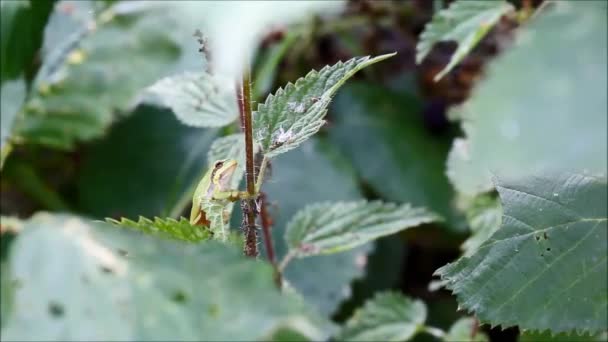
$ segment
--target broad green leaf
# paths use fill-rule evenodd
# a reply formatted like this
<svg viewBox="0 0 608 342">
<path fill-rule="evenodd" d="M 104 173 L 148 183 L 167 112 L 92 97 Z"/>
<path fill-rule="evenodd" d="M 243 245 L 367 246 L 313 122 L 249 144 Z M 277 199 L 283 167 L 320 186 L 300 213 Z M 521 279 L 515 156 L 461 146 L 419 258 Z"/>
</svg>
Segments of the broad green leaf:
<svg viewBox="0 0 608 342">
<path fill-rule="evenodd" d="M 298 149 L 273 159 L 262 189 L 270 202 L 269 210 L 274 222 L 272 233 L 278 260 L 287 253 L 288 247 L 284 238 L 285 230 L 289 221 L 305 204 L 323 201 L 347 201 L 361 198 L 355 176 L 350 166 L 330 145 L 313 138 Z M 284 275 L 286 280 L 303 296 L 305 300 L 318 308 L 324 316 L 330 316 L 336 309 L 341 301 L 351 296 L 350 283 L 364 274 L 365 268 L 360 262 L 370 251 L 370 244 L 340 254 L 317 256 L 293 260 L 287 268 Z M 238 227 L 243 219 L 236 214 L 233 218 L 233 226 Z M 323 175 L 316 178 L 314 182 L 310 182 L 310 175 Z M 235 211 L 239 211 L 238 206 Z"/>
<path fill-rule="evenodd" d="M 259 105 L 257 110 L 254 114 L 254 137 L 261 147 L 262 153 L 269 158 L 288 151 L 296 147 L 318 131 L 325 122 L 324 118 L 329 104 L 336 91 L 351 77 L 358 71 L 368 66 L 391 57 L 396 53 L 392 53 L 371 58 L 367 57 L 354 58 L 346 62 L 339 62 L 332 66 L 327 66 L 319 71 L 314 70 L 304 77 L 297 80 L 295 84 L 289 83 L 284 88 L 280 88 L 273 94 L 269 95 L 264 103 Z"/>
<path fill-rule="evenodd" d="M 519 337 L 519 342 L 540 342 L 538 341 L 547 342 L 600 342 L 608 340 L 608 332 L 599 333 L 594 335 L 581 335 L 574 333 L 569 334 L 565 333 L 559 334 L 552 334 L 548 331 L 543 333 L 535 332 L 531 332 L 527 331 L 522 333 Z"/>
<path fill-rule="evenodd" d="M 293 322 L 309 322 L 309 311 L 300 299 L 279 293 L 272 280 L 272 268 L 268 265 L 245 258 L 237 248 L 212 242 L 194 245 L 156 239 L 139 233 L 116 229 L 102 222 L 92 223 L 73 216 L 38 214 L 30 221 L 10 249 L 9 280 L 20 284 L 13 291 L 14 302 L 2 331 L 2 340 L 257 340 L 283 326 L 297 327 Z M 299 325 L 309 328 L 300 332 L 314 340 L 323 340 L 325 336 L 313 323 Z"/>
<path fill-rule="evenodd" d="M 372 299 L 366 302 L 364 306 L 356 311 L 353 316 L 347 321 L 345 326 L 338 337 L 339 341 L 405 341 L 409 340 L 424 327 L 424 323 L 426 319 L 427 313 L 426 305 L 421 300 L 414 300 L 397 293 L 385 292 L 377 295 Z"/>
<path fill-rule="evenodd" d="M 451 4 L 448 8 L 442 10 L 435 14 L 433 18 L 426 26 L 420 37 L 417 47 L 416 62 L 419 63 L 428 55 L 432 48 L 437 42 L 444 41 L 454 41 L 458 43 L 458 47 L 451 58 L 447 66 L 435 76 L 435 81 L 439 80 L 460 62 L 477 44 L 499 20 L 505 14 L 514 10 L 514 7 L 506 1 L 493 1 L 457 0 Z"/>
<path fill-rule="evenodd" d="M 28 79 L 36 71 L 31 67 L 34 65 L 35 57 L 41 45 L 45 25 L 54 5 L 54 1 L 16 0 L 0 1 L 0 71 L 0 83 L 13 79 L 23 77 Z M 3 102 L 6 98 L 3 95 Z"/>
<path fill-rule="evenodd" d="M 370 83 L 354 82 L 344 87 L 338 95 L 332 107 L 332 127 L 328 129 L 331 142 L 343 150 L 352 162 L 363 181 L 385 200 L 393 202 L 410 203 L 415 206 L 425 207 L 444 217 L 450 230 L 463 231 L 467 228 L 464 219 L 453 204 L 454 191 L 445 174 L 445 162 L 452 138 L 451 136 L 434 135 L 427 131 L 424 123 L 420 118 L 421 105 L 412 94 L 394 91 Z"/>
<path fill-rule="evenodd" d="M 541 173 L 545 170 L 572 171 L 605 177 L 608 163 L 607 109 L 608 101 L 606 87 L 608 80 L 607 59 L 608 43 L 606 7 L 604 2 L 579 2 L 555 1 L 519 31 L 515 45 L 489 65 L 486 79 L 481 82 L 468 102 L 460 108 L 464 130 L 468 140 L 468 152 L 473 163 L 469 166 L 478 170 L 462 170 L 473 176 L 483 177 L 486 184 L 488 170 L 493 173 L 524 177 L 532 173 Z M 463 175 L 457 175 L 451 179 L 462 179 Z"/>
<path fill-rule="evenodd" d="M 82 164 L 77 179 L 77 204 L 79 211 L 100 219 L 107 217 L 119 218 L 124 217 L 135 219 L 141 215 L 146 217 L 167 216 L 178 218 L 190 203 L 195 186 L 206 169 L 206 154 L 217 133 L 216 129 L 203 129 L 188 127 L 182 124 L 169 111 L 141 105 L 130 117 L 116 124 L 105 138 L 84 148 Z"/>
<path fill-rule="evenodd" d="M 237 104 L 237 96 L 233 81 L 205 72 L 187 72 L 161 79 L 148 88 L 148 92 L 155 95 L 160 103 L 170 108 L 179 120 L 186 125 L 198 127 L 216 127 L 228 125 L 237 118 L 239 111 Z"/>
<path fill-rule="evenodd" d="M 23 77 L 19 79 L 2 83 L 0 93 L 2 100 L 0 104 L 0 169 L 2 168 L 3 164 L 11 149 L 11 145 L 9 141 L 13 125 L 19 111 L 26 97 L 26 86 Z"/>
<path fill-rule="evenodd" d="M 352 202 L 326 202 L 309 205 L 297 213 L 290 222 L 287 227 L 285 238 L 290 248 L 290 253 L 294 253 L 298 257 L 335 253 L 350 249 L 383 236 L 389 235 L 414 226 L 439 220 L 439 216 L 422 208 L 414 208 L 408 204 L 400 205 L 378 201 L 369 202 L 365 201 L 354 201 Z"/>
<path fill-rule="evenodd" d="M 28 142 L 66 149 L 72 148 L 76 142 L 100 137 L 115 119 L 117 113 L 131 110 L 136 96 L 141 89 L 174 70 L 182 59 L 183 54 L 180 42 L 166 27 L 175 27 L 179 33 L 178 20 L 169 14 L 166 9 L 159 5 L 119 3 L 100 13 L 90 22 L 85 22 L 83 34 L 67 38 L 66 44 L 57 52 L 49 52 L 49 58 L 45 60 L 41 71 L 45 75 L 37 79 L 31 98 L 26 104 L 24 113 L 16 123 L 15 132 Z"/>
<path fill-rule="evenodd" d="M 470 256 L 489 238 L 498 230 L 501 224 L 502 216 L 503 212 L 499 200 L 489 195 L 483 195 L 474 199 L 472 204 L 466 210 L 467 221 L 471 231 L 471 236 L 463 243 L 461 247 L 464 251 L 464 256 Z"/>
<path fill-rule="evenodd" d="M 460 319 L 453 324 L 448 331 L 443 340 L 447 342 L 485 342 L 489 341 L 487 336 L 481 329 L 474 327 L 477 323 L 474 318 L 466 317 Z"/>
<path fill-rule="evenodd" d="M 470 143 L 466 139 L 456 138 L 453 143 L 447 159 L 447 166 L 446 174 L 450 182 L 459 193 L 472 196 L 493 190 L 494 188 L 491 179 L 491 173 L 486 169 L 481 161 L 474 159 L 470 152 Z"/>
<path fill-rule="evenodd" d="M 191 242 L 197 242 L 210 239 L 211 235 L 208 228 L 204 227 L 191 225 L 187 219 L 182 217 L 180 220 L 169 218 L 163 219 L 156 216 L 153 220 L 140 216 L 137 222 L 126 218 L 121 218 L 120 220 L 106 219 L 107 222 L 116 226 L 126 228 L 137 230 L 151 235 Z"/>
<path fill-rule="evenodd" d="M 435 271 L 446 283 L 446 287 L 453 291 L 463 309 L 474 313 L 484 323 L 500 325 L 504 328 L 516 325 L 525 330 L 550 330 L 554 333 L 574 331 L 597 332 L 607 329 L 608 309 L 606 259 L 607 251 L 607 179 L 575 174 L 548 174 L 541 176 L 532 176 L 523 180 L 498 179 L 496 184 L 504 210 L 502 226 L 490 239 L 486 240 L 471 257 L 464 257 Z"/>
</svg>

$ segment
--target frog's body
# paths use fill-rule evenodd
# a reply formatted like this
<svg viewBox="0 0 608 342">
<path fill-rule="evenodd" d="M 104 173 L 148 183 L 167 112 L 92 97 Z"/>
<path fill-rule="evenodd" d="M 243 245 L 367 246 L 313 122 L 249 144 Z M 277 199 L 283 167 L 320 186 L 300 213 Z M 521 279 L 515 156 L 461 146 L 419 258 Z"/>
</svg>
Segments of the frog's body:
<svg viewBox="0 0 608 342">
<path fill-rule="evenodd" d="M 237 166 L 236 159 L 217 160 L 200 181 L 195 191 L 193 198 L 193 202 L 190 217 L 190 223 L 194 225 L 203 225 L 209 227 L 210 223 L 207 214 L 203 208 L 208 208 L 212 200 L 224 200 L 235 201 L 239 199 L 239 191 L 231 191 L 227 189 Z"/>
</svg>

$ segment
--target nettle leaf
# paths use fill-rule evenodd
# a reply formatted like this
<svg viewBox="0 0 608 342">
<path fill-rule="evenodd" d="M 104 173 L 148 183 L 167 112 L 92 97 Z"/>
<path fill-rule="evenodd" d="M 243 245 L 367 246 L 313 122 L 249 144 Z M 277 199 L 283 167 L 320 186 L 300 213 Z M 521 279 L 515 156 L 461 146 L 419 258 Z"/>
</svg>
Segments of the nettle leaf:
<svg viewBox="0 0 608 342">
<path fill-rule="evenodd" d="M 138 221 L 134 221 L 127 218 L 122 218 L 119 220 L 108 218 L 105 221 L 116 226 L 126 228 L 137 230 L 145 233 L 162 237 L 191 242 L 197 242 L 210 239 L 212 236 L 207 227 L 195 226 L 190 224 L 188 220 L 182 217 L 178 220 L 170 218 L 164 218 L 155 217 L 153 220 L 140 216 Z"/>
<path fill-rule="evenodd" d="M 473 318 L 469 317 L 465 317 L 458 320 L 451 326 L 447 333 L 442 339 L 446 342 L 485 342 L 489 341 L 488 336 L 480 329 L 474 326 L 479 323 Z"/>
<path fill-rule="evenodd" d="M 464 251 L 464 256 L 470 256 L 489 238 L 499 229 L 501 224 L 503 211 L 499 200 L 490 195 L 483 195 L 475 198 L 469 208 L 466 209 L 466 216 L 472 235 L 460 246 Z"/>
<path fill-rule="evenodd" d="M 423 328 L 427 315 L 427 309 L 425 304 L 419 300 L 414 300 L 397 293 L 385 292 L 377 295 L 372 299 L 367 301 L 363 307 L 357 310 L 351 318 L 346 323 L 343 329 L 337 339 L 341 341 L 406 341 L 410 339 Z"/>
<path fill-rule="evenodd" d="M 170 108 L 179 120 L 186 125 L 198 127 L 216 127 L 228 125 L 237 118 L 238 110 L 235 87 L 233 82 L 222 77 L 204 72 L 188 72 L 164 78 L 148 88 L 148 92 L 155 95 L 162 104 Z"/>
<path fill-rule="evenodd" d="M 51 51 L 40 70 L 44 77 L 39 77 L 25 106 L 24 113 L 16 123 L 15 133 L 29 142 L 62 149 L 71 149 L 76 142 L 89 140 L 101 136 L 121 111 L 125 112 L 131 109 L 140 90 L 174 69 L 181 60 L 182 54 L 180 42 L 165 27 L 177 27 L 177 19 L 169 15 L 161 5 L 117 3 L 90 21 L 83 23 L 82 34 L 66 38 L 65 46 L 61 45 L 63 51 Z"/>
<path fill-rule="evenodd" d="M 294 253 L 298 257 L 335 253 L 350 249 L 383 236 L 389 235 L 405 229 L 422 224 L 440 220 L 439 216 L 422 208 L 413 208 L 408 204 L 400 205 L 378 201 L 369 202 L 365 201 L 357 201 L 353 202 L 330 202 L 313 204 L 306 207 L 297 213 L 288 224 L 285 238 L 290 248 L 290 253 Z"/>
<path fill-rule="evenodd" d="M 295 84 L 289 83 L 284 88 L 280 88 L 273 94 L 269 95 L 264 103 L 259 105 L 253 119 L 254 137 L 261 147 L 261 152 L 267 157 L 272 157 L 295 148 L 319 130 L 325 122 L 324 117 L 327 111 L 327 107 L 336 91 L 351 77 L 358 71 L 368 66 L 394 56 L 395 52 L 371 58 L 369 56 L 350 59 L 346 62 L 339 62 L 331 66 L 327 66 L 319 71 L 312 70 L 306 77 L 298 79 Z"/>
<path fill-rule="evenodd" d="M 521 329 L 542 331 L 548 329 L 555 333 L 571 331 L 596 332 L 607 329 L 608 305 L 606 276 L 607 234 L 607 179 L 575 174 L 558 174 L 546 173 L 542 176 L 533 176 L 515 181 L 498 179 L 496 185 L 500 195 L 504 210 L 502 227 L 470 257 L 464 257 L 435 271 L 456 296 L 461 307 L 476 314 L 481 321 L 505 327 L 517 325 Z"/>
<path fill-rule="evenodd" d="M 30 220 L 11 246 L 7 279 L 19 285 L 11 289 L 12 302 L 8 315 L 2 317 L 2 340 L 216 340 L 224 341 L 261 339 L 285 325 L 295 328 L 308 327 L 298 331 L 313 340 L 324 340 L 327 334 L 314 323 L 321 318 L 310 319 L 311 315 L 306 305 L 296 297 L 278 292 L 273 282 L 273 271 L 269 265 L 246 258 L 238 248 L 210 241 L 200 244 L 186 244 L 147 236 L 137 232 L 116 229 L 103 222 L 90 222 L 74 216 L 38 214 Z"/>
<path fill-rule="evenodd" d="M 447 8 L 439 11 L 427 25 L 421 35 L 416 48 L 417 52 L 416 58 L 416 62 L 419 63 L 428 55 L 432 48 L 437 42 L 444 41 L 456 41 L 458 44 L 458 48 L 452 56 L 447 66 L 434 77 L 435 81 L 439 80 L 460 62 L 477 44 L 499 20 L 504 14 L 514 10 L 514 7 L 506 1 L 490 1 L 458 0 L 453 3 Z"/>
</svg>

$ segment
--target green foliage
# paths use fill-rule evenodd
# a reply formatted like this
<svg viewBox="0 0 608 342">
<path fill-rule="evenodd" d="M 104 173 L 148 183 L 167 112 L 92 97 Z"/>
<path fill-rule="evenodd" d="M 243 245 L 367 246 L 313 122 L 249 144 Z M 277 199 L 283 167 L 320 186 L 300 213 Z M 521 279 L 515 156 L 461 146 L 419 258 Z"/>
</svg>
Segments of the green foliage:
<svg viewBox="0 0 608 342">
<path fill-rule="evenodd" d="M 552 334 L 548 331 L 542 333 L 536 332 L 524 332 L 520 335 L 519 342 L 536 342 L 540 341 L 547 342 L 599 342 L 608 340 L 608 332 L 599 333 L 594 335 L 581 335 L 573 333 Z"/>
<path fill-rule="evenodd" d="M 77 206 L 80 212 L 99 218 L 111 217 L 115 218 L 124 217 L 135 219 L 141 215 L 146 217 L 163 216 L 179 217 L 189 204 L 192 198 L 192 193 L 207 165 L 206 154 L 217 134 L 217 130 L 193 128 L 181 124 L 170 111 L 141 105 L 130 117 L 116 124 L 106 137 L 88 146 L 77 179 Z"/>
<path fill-rule="evenodd" d="M 444 41 L 456 41 L 459 46 L 451 58 L 447 66 L 435 76 L 435 81 L 439 80 L 459 63 L 477 44 L 499 20 L 503 14 L 514 10 L 513 6 L 505 1 L 493 1 L 457 0 L 451 4 L 448 8 L 442 10 L 435 14 L 431 22 L 427 24 L 424 30 L 421 34 L 417 47 L 416 63 L 419 63 L 428 55 L 432 48 L 437 42 Z"/>
<path fill-rule="evenodd" d="M 272 281 L 272 271 L 269 266 L 246 258 L 235 248 L 211 242 L 197 245 L 187 245 L 156 239 L 137 233 L 114 229 L 103 223 L 92 223 L 73 216 L 38 214 L 30 220 L 11 248 L 8 272 L 10 282 L 20 284 L 12 290 L 13 304 L 8 315 L 3 317 L 2 340 L 42 339 L 49 340 L 131 340 L 167 339 L 190 340 L 245 340 L 261 338 L 286 324 L 291 327 L 306 326 L 305 336 L 315 340 L 323 339 L 323 332 L 315 327 L 307 317 L 309 311 L 298 298 L 288 295 L 280 295 Z M 240 322 L 236 326 L 226 322 Z"/>
<path fill-rule="evenodd" d="M 606 279 L 607 227 L 607 180 L 578 174 L 548 174 L 515 181 L 499 179 L 497 184 L 504 210 L 502 227 L 470 257 L 465 257 L 436 271 L 457 297 L 461 307 L 476 314 L 481 321 L 505 327 L 516 325 L 521 329 L 542 331 L 548 329 L 555 333 L 571 331 L 597 332 L 606 329 L 608 304 Z"/>
<path fill-rule="evenodd" d="M 58 60 L 48 59 L 43 62 L 58 65 L 46 66 L 54 71 L 43 78 L 39 78 L 32 92 L 32 97 L 25 106 L 25 112 L 16 123 L 15 133 L 29 142 L 64 149 L 71 149 L 76 142 L 100 137 L 116 117 L 116 112 L 126 111 L 131 108 L 136 95 L 140 90 L 172 69 L 180 59 L 180 45 L 165 28 L 175 26 L 176 19 L 164 14 L 162 8 L 150 6 L 128 7 L 117 5 L 102 12 L 96 17 L 94 22 L 85 24 L 96 29 L 86 31 L 77 42 L 69 42 L 68 50 L 59 55 Z"/>
<path fill-rule="evenodd" d="M 606 29 L 606 13 L 598 8 L 599 3 L 582 2 L 573 7 L 572 3 L 556 1 L 519 31 L 515 45 L 487 68 L 488 77 L 479 84 L 472 96 L 460 109 L 463 127 L 467 137 L 466 150 L 471 162 L 466 169 L 453 168 L 454 175 L 450 177 L 462 189 L 469 188 L 476 191 L 487 189 L 488 172 L 519 177 L 549 169 L 559 171 L 572 171 L 605 177 L 608 154 L 607 118 L 608 102 L 605 86 L 608 82 L 608 71 L 606 67 L 608 35 Z M 462 179 L 479 179 L 483 185 L 479 188 L 467 186 Z M 469 174 L 456 174 L 461 171 Z"/>
<path fill-rule="evenodd" d="M 217 127 L 226 125 L 237 119 L 238 111 L 234 86 L 234 82 L 206 72 L 198 73 L 188 72 L 181 74 L 163 78 L 148 88 L 149 92 L 157 96 L 162 104 L 172 109 L 177 118 L 186 125 L 198 127 Z"/>
<path fill-rule="evenodd" d="M 332 128 L 329 132 L 331 142 L 343 150 L 354 166 L 359 176 L 379 195 L 388 201 L 406 203 L 427 208 L 444 217 L 448 228 L 461 231 L 465 229 L 464 220 L 453 205 L 454 192 L 444 172 L 445 162 L 449 147 L 450 140 L 434 136 L 425 130 L 424 123 L 419 119 L 420 103 L 411 93 L 394 91 L 371 83 L 355 82 L 345 87 L 336 98 L 332 110 Z"/>
<path fill-rule="evenodd" d="M 331 146 L 313 137 L 299 148 L 281 156 L 272 161 L 272 173 L 263 188 L 271 205 L 269 209 L 274 221 L 272 235 L 277 255 L 281 257 L 287 253 L 288 247 L 284 238 L 286 228 L 290 220 L 302 207 L 306 203 L 313 203 L 323 201 L 349 201 L 361 199 L 354 174 L 351 168 Z M 306 301 L 318 308 L 322 314 L 328 316 L 334 313 L 340 303 L 352 295 L 350 283 L 364 275 L 365 268 L 359 260 L 365 260 L 372 246 L 368 244 L 339 254 L 316 256 L 293 260 L 285 271 L 284 276 L 288 283 L 303 296 Z M 233 221 L 233 226 L 240 224 L 241 218 L 237 215 Z M 310 175 L 323 175 L 311 182 Z"/>
<path fill-rule="evenodd" d="M 26 86 L 23 77 L 19 79 L 2 83 L 0 91 L 0 97 L 2 98 L 0 110 L 0 169 L 1 169 L 7 156 L 10 152 L 11 146 L 9 141 L 13 124 L 26 96 Z"/>
<path fill-rule="evenodd" d="M 212 235 L 207 227 L 195 226 L 190 224 L 188 219 L 182 217 L 178 220 L 170 218 L 163 219 L 156 216 L 153 220 L 140 216 L 137 222 L 126 218 L 121 218 L 120 220 L 106 219 L 107 222 L 119 227 L 132 229 L 152 235 L 156 235 L 165 238 L 175 239 L 190 242 L 198 242 L 210 239 Z"/>
<path fill-rule="evenodd" d="M 54 6 L 54 1 L 16 0 L 11 1 L 2 1 L 0 4 L 1 25 L 0 36 L 0 83 L 17 78 L 30 76 L 34 70 L 31 70 L 37 52 L 41 45 L 44 29 L 48 18 Z"/>
<path fill-rule="evenodd" d="M 257 110 L 254 114 L 254 137 L 261 147 L 261 152 L 269 158 L 288 151 L 296 147 L 318 131 L 325 122 L 324 117 L 327 111 L 327 107 L 336 91 L 351 77 L 358 71 L 370 65 L 394 56 L 394 53 L 379 56 L 372 58 L 368 57 L 354 58 L 346 62 L 339 62 L 332 66 L 327 66 L 319 71 L 311 71 L 306 77 L 298 79 L 295 84 L 289 83 L 284 88 L 280 88 L 273 94 L 269 95 L 264 103 L 259 105 Z"/>
<path fill-rule="evenodd" d="M 475 327 L 477 323 L 474 318 L 465 317 L 467 318 L 462 318 L 457 321 L 452 325 L 447 333 L 444 337 L 443 340 L 447 342 L 487 342 L 488 338 L 486 334 Z"/>
<path fill-rule="evenodd" d="M 423 208 L 412 208 L 409 204 L 399 205 L 392 203 L 358 201 L 356 202 L 331 202 L 319 203 L 310 205 L 298 212 L 288 224 L 285 238 L 290 248 L 290 253 L 294 253 L 298 257 L 335 253 L 353 248 L 383 236 L 389 235 L 410 227 L 439 220 L 439 217 Z"/>
<path fill-rule="evenodd" d="M 464 256 L 470 256 L 489 238 L 498 230 L 501 224 L 502 214 L 502 208 L 499 200 L 489 195 L 483 195 L 475 198 L 466 210 L 467 221 L 469 224 L 472 235 L 463 243 L 461 247 L 464 251 Z"/>
<path fill-rule="evenodd" d="M 494 188 L 491 179 L 491 174 L 480 161 L 472 158 L 470 150 L 470 144 L 467 139 L 457 138 L 453 141 L 452 147 L 447 158 L 446 173 L 450 182 L 456 190 L 460 193 L 468 196 L 472 196 L 493 190 Z"/>
<path fill-rule="evenodd" d="M 355 313 L 346 323 L 338 338 L 341 341 L 405 341 L 409 340 L 424 327 L 424 323 L 426 319 L 427 313 L 426 305 L 421 300 L 414 300 L 397 293 L 385 292 L 377 295 L 372 299 L 366 302 L 364 306 L 356 311 Z"/>
</svg>

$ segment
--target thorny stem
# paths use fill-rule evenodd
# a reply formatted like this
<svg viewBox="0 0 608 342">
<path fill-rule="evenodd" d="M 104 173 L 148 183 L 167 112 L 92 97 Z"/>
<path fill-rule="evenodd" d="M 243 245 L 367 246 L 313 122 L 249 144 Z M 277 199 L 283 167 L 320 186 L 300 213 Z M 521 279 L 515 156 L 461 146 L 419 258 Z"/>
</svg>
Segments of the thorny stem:
<svg viewBox="0 0 608 342">
<path fill-rule="evenodd" d="M 277 264 L 276 259 L 271 232 L 271 228 L 273 223 L 268 211 L 267 205 L 268 205 L 267 197 L 265 193 L 261 193 L 260 197 L 261 203 L 260 215 L 263 235 L 264 242 L 267 255 L 269 261 L 273 267 L 274 271 L 275 281 L 278 287 L 280 288 L 282 283 L 282 276 Z"/>
<path fill-rule="evenodd" d="M 256 222 L 257 209 L 254 197 L 256 193 L 253 142 L 251 100 L 251 84 L 249 67 L 247 66 L 244 71 L 241 92 L 241 96 L 239 101 L 243 126 L 245 133 L 246 171 L 246 179 L 247 191 L 252 198 L 244 200 L 248 210 L 244 210 L 245 218 L 243 226 L 245 237 L 244 255 L 254 258 L 258 256 Z"/>
</svg>

